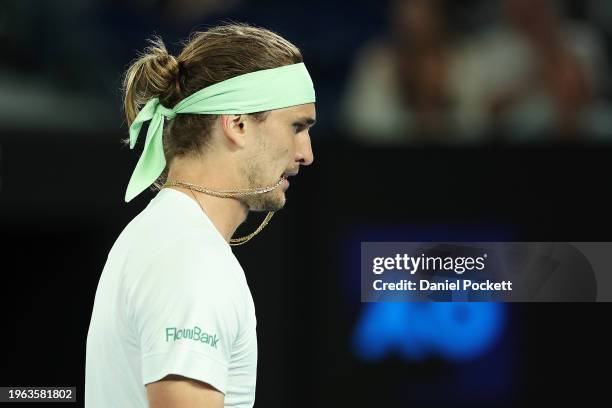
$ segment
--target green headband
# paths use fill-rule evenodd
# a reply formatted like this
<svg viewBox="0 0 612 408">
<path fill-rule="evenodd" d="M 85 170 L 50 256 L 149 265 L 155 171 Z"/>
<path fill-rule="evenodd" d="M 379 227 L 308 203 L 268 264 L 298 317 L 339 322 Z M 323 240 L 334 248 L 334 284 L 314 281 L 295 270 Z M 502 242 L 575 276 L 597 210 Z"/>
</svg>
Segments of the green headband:
<svg viewBox="0 0 612 408">
<path fill-rule="evenodd" d="M 283 108 L 298 105 L 315 102 L 315 94 L 312 81 L 304 64 L 298 63 L 275 68 L 257 71 L 237 76 L 202 89 L 182 100 L 171 109 L 162 106 L 157 97 L 148 101 L 138 114 L 129 129 L 130 139 L 130 149 L 134 148 L 143 123 L 150 120 L 143 151 L 128 184 L 124 201 L 128 202 L 155 182 L 166 166 L 162 141 L 164 118 L 172 119 L 178 114 L 245 114 Z"/>
</svg>

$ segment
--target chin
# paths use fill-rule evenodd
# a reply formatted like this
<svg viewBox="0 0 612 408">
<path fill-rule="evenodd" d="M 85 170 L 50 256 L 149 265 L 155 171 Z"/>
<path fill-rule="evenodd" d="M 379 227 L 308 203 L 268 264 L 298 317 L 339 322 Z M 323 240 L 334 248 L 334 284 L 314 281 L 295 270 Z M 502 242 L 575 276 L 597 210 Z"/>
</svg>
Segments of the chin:
<svg viewBox="0 0 612 408">
<path fill-rule="evenodd" d="M 274 207 L 276 209 L 271 209 L 268 211 L 276 211 L 281 209 L 285 206 L 286 202 L 286 198 L 285 193 L 286 192 L 280 191 L 280 193 L 278 196 L 274 197 L 275 199 L 273 205 L 270 207 Z"/>
<path fill-rule="evenodd" d="M 281 209 L 285 206 L 286 200 L 284 194 L 283 194 L 281 198 L 268 203 L 267 204 L 265 210 L 266 211 L 277 211 Z"/>
<path fill-rule="evenodd" d="M 280 193 L 278 193 L 264 197 L 259 200 L 254 200 L 249 203 L 249 210 L 254 212 L 273 211 L 277 211 L 283 208 L 286 202 L 285 192 L 280 191 Z"/>
</svg>

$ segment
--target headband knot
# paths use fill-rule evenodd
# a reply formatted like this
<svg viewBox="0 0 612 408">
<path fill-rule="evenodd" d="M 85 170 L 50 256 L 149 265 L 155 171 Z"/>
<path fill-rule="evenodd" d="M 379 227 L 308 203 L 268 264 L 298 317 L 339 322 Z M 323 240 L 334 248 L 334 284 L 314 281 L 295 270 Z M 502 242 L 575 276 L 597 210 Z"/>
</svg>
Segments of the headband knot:
<svg viewBox="0 0 612 408">
<path fill-rule="evenodd" d="M 160 103 L 158 103 L 155 108 L 155 112 L 156 114 L 160 114 L 169 119 L 173 119 L 176 115 L 176 112 L 173 110 L 165 107 Z"/>
</svg>

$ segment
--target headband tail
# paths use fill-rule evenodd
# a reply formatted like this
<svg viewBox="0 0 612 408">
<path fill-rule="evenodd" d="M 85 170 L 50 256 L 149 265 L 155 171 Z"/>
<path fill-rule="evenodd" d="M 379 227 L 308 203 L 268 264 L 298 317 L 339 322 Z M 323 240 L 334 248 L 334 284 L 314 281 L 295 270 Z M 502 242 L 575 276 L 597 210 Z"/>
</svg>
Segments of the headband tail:
<svg viewBox="0 0 612 408">
<path fill-rule="evenodd" d="M 164 169 L 166 164 L 163 148 L 163 134 L 164 116 L 160 113 L 156 113 L 151 120 L 147 133 L 144 149 L 135 168 L 127 187 L 125 198 L 125 202 L 128 202 L 155 182 Z"/>
</svg>

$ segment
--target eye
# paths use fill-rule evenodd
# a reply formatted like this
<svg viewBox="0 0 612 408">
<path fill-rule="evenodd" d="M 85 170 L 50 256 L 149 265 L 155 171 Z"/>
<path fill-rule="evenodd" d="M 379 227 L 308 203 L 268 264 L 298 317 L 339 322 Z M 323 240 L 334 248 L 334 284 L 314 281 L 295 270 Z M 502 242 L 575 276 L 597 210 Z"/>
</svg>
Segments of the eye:
<svg viewBox="0 0 612 408">
<path fill-rule="evenodd" d="M 296 134 L 299 133 L 304 130 L 304 125 L 302 124 L 294 124 L 293 127 L 295 131 Z"/>
</svg>

